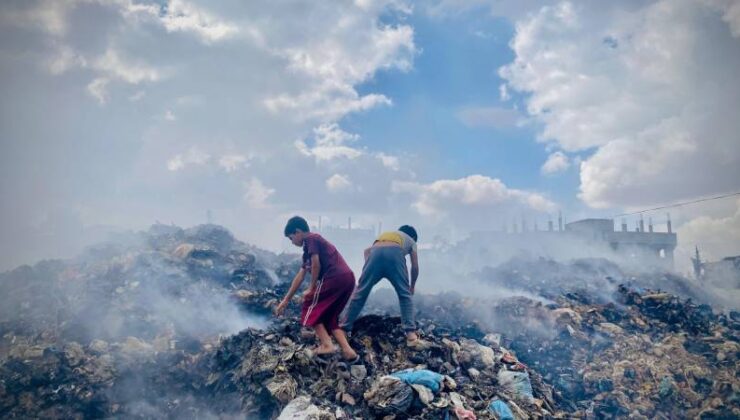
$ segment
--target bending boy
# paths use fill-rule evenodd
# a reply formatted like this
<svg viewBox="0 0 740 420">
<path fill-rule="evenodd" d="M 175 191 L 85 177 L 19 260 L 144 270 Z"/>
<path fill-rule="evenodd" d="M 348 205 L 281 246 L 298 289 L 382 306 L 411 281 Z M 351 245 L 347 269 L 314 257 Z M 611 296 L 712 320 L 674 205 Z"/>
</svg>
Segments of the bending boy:
<svg viewBox="0 0 740 420">
<path fill-rule="evenodd" d="M 330 333 L 334 336 L 341 348 L 344 358 L 354 363 L 359 361 L 359 357 L 349 344 L 344 331 L 339 327 L 338 318 L 350 297 L 355 284 L 354 274 L 334 246 L 318 234 L 309 232 L 309 228 L 305 219 L 295 216 L 287 222 L 284 232 L 294 245 L 303 247 L 303 265 L 293 280 L 288 292 L 275 311 L 278 316 L 283 312 L 303 281 L 308 271 L 311 276 L 311 283 L 303 298 L 301 321 L 302 326 L 313 327 L 320 344 L 314 351 L 318 355 L 334 353 L 336 349 L 331 340 Z"/>
<path fill-rule="evenodd" d="M 365 264 L 356 289 L 353 294 L 342 323 L 342 328 L 346 331 L 351 331 L 354 323 L 360 314 L 372 289 L 379 280 L 387 278 L 395 290 L 399 300 L 403 328 L 407 334 L 407 340 L 409 344 L 419 341 L 415 331 L 414 311 L 412 297 L 419 272 L 417 249 L 416 241 L 418 237 L 416 231 L 412 226 L 404 225 L 396 231 L 384 232 L 375 241 L 371 247 L 365 250 Z M 410 282 L 406 262 L 406 255 L 410 255 L 411 265 L 411 271 Z"/>
</svg>

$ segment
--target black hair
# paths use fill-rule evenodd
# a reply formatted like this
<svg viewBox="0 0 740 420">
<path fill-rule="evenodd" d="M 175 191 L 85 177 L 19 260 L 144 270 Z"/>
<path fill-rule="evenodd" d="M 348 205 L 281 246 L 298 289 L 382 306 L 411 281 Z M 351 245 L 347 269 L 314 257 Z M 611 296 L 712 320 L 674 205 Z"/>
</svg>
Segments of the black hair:
<svg viewBox="0 0 740 420">
<path fill-rule="evenodd" d="M 402 225 L 398 230 L 405 233 L 409 236 L 416 242 L 418 242 L 418 237 L 415 228 L 409 225 Z"/>
<path fill-rule="evenodd" d="M 287 238 L 290 235 L 295 233 L 299 229 L 304 232 L 309 232 L 310 230 L 307 221 L 303 218 L 299 216 L 294 216 L 289 219 L 284 230 L 284 234 Z"/>
</svg>

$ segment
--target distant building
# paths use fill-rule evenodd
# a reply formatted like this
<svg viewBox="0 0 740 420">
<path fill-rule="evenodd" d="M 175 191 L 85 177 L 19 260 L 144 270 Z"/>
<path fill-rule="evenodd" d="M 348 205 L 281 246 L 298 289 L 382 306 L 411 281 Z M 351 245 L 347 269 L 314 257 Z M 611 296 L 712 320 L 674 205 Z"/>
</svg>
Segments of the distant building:
<svg viewBox="0 0 740 420">
<path fill-rule="evenodd" d="M 513 224 L 510 230 L 507 225 L 500 231 L 473 232 L 468 240 L 462 244 L 469 250 L 487 258 L 504 259 L 520 251 L 527 252 L 537 255 L 563 259 L 570 258 L 599 257 L 616 258 L 624 262 L 633 262 L 641 266 L 649 265 L 659 268 L 672 269 L 674 264 L 674 251 L 677 245 L 677 234 L 672 232 L 670 218 L 666 224 L 666 232 L 656 232 L 650 219 L 647 232 L 642 217 L 633 231 L 628 231 L 626 222 L 622 222 L 621 230 L 615 231 L 613 219 L 587 219 L 566 223 L 559 215 L 556 230 L 552 221 L 547 222 L 547 230 L 539 230 L 535 222 L 533 231 L 529 229 L 526 223 L 523 219 L 520 226 Z"/>
<path fill-rule="evenodd" d="M 731 281 L 735 283 L 735 287 L 740 287 L 740 256 L 734 256 L 726 257 L 719 261 L 714 262 L 702 261 L 697 246 L 696 251 L 696 257 L 691 259 L 694 267 L 694 275 L 697 280 L 715 282 L 719 280 L 724 282 Z"/>
<path fill-rule="evenodd" d="M 627 231 L 625 223 L 620 231 L 614 231 L 614 223 L 612 219 L 585 219 L 566 224 L 565 231 L 571 233 L 588 242 L 607 244 L 614 251 L 629 257 L 644 259 L 648 262 L 652 260 L 668 268 L 673 268 L 674 262 L 674 251 L 677 245 L 677 235 L 669 230 L 665 232 L 655 232 L 651 222 L 648 233 L 644 231 L 644 225 L 642 219 L 636 231 Z"/>
</svg>

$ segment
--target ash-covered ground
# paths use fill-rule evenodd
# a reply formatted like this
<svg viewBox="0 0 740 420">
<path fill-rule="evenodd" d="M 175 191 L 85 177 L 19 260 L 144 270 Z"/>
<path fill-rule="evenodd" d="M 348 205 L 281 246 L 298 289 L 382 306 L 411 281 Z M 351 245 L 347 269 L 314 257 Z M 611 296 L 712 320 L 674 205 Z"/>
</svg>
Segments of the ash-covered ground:
<svg viewBox="0 0 740 420">
<path fill-rule="evenodd" d="M 338 359 L 318 360 L 308 352 L 316 340 L 297 324 L 298 301 L 290 307 L 288 316 L 276 321 L 270 314 L 274 304 L 283 296 L 298 267 L 297 255 L 276 255 L 239 242 L 221 226 L 205 225 L 186 230 L 157 224 L 147 232 L 94 248 L 70 261 L 47 261 L 0 274 L 0 418 L 466 418 L 740 418 L 739 314 L 705 304 L 714 301 L 693 283 L 672 274 L 627 274 L 606 260 L 582 260 L 565 263 L 542 259 L 515 259 L 466 278 L 450 278 L 451 284 L 466 282 L 465 293 L 444 292 L 416 295 L 417 317 L 427 347 L 408 348 L 400 328 L 395 297 L 388 288 L 376 291 L 350 339 L 362 357 L 362 364 L 349 366 Z M 424 272 L 418 287 L 423 290 Z"/>
</svg>

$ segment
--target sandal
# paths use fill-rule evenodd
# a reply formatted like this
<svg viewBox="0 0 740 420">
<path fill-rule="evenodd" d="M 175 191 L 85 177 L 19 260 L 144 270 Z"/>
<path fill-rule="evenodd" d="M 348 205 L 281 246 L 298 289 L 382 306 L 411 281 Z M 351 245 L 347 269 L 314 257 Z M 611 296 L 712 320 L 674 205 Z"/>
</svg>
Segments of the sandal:
<svg viewBox="0 0 740 420">
<path fill-rule="evenodd" d="M 317 362 L 318 364 L 325 365 L 329 364 L 332 360 L 334 355 L 334 353 L 321 354 L 316 353 L 313 357 L 313 360 Z"/>
<path fill-rule="evenodd" d="M 351 366 L 351 365 L 355 365 L 361 362 L 361 358 L 359 354 L 357 354 L 354 358 L 350 359 L 344 359 L 343 362 L 344 362 Z"/>
</svg>

